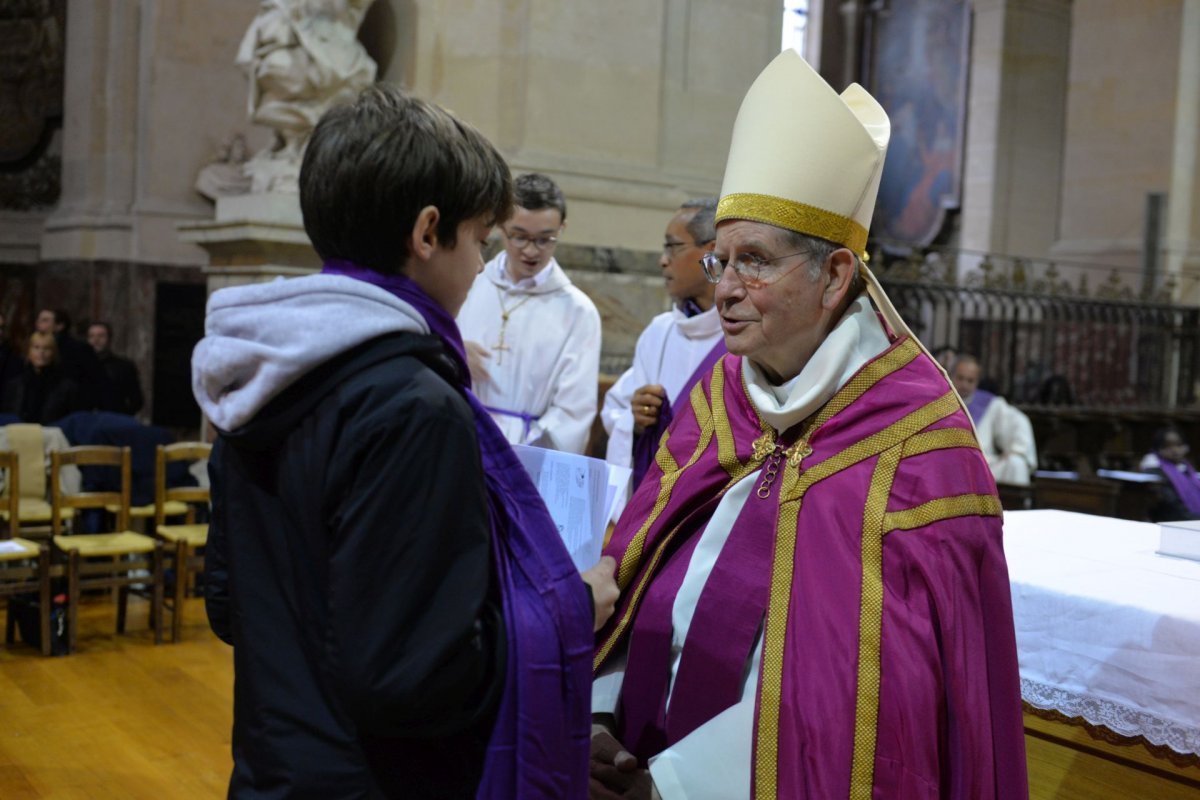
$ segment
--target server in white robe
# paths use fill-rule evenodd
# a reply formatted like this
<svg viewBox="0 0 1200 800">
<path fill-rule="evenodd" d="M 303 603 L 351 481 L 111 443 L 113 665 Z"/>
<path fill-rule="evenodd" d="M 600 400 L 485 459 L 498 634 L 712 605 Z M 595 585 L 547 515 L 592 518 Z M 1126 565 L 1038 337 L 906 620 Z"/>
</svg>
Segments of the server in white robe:
<svg viewBox="0 0 1200 800">
<path fill-rule="evenodd" d="M 634 468 L 635 484 L 647 465 L 637 463 L 639 455 L 652 450 L 670 420 L 671 408 L 701 375 L 700 368 L 724 352 L 722 327 L 712 299 L 714 287 L 705 277 L 699 259 L 711 249 L 715 238 L 714 217 L 718 198 L 710 197 L 686 202 L 677 210 L 666 227 L 660 261 L 665 287 L 673 305 L 670 310 L 654 317 L 637 339 L 632 366 L 622 374 L 606 394 L 600 416 L 608 436 L 606 460 L 615 465 Z M 624 507 L 627 491 L 616 503 L 614 520 Z M 648 448 L 637 441 L 643 437 L 653 438 Z"/>
<path fill-rule="evenodd" d="M 519 176 L 514 183 L 516 199 L 515 215 L 501 228 L 506 248 L 483 268 L 457 318 L 467 351 L 475 392 L 512 444 L 526 444 L 583 454 L 596 412 L 601 334 L 600 316 L 591 300 L 572 283 L 553 255 L 566 218 L 566 205 L 561 190 L 546 176 L 533 173 Z"/>
<path fill-rule="evenodd" d="M 961 355 L 954 363 L 952 379 L 974 422 L 979 442 L 996 482 L 1017 485 L 1029 485 L 1032 473 L 1037 469 L 1036 445 L 1030 420 L 1026 415 L 999 396 L 978 388 L 980 365 L 975 356 Z"/>
</svg>

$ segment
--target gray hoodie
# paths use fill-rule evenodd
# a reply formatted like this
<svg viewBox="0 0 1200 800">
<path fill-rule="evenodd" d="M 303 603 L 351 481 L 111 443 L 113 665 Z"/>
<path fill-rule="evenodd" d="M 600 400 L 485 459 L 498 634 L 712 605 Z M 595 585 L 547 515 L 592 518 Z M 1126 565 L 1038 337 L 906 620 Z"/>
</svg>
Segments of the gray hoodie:
<svg viewBox="0 0 1200 800">
<path fill-rule="evenodd" d="M 209 299 L 206 311 L 206 336 L 197 344 L 192 357 L 192 391 L 207 419 L 222 431 L 234 431 L 246 424 L 278 394 L 320 364 L 364 342 L 388 333 L 405 331 L 429 334 L 428 324 L 411 305 L 376 286 L 344 276 L 320 274 L 217 290 Z"/>
</svg>

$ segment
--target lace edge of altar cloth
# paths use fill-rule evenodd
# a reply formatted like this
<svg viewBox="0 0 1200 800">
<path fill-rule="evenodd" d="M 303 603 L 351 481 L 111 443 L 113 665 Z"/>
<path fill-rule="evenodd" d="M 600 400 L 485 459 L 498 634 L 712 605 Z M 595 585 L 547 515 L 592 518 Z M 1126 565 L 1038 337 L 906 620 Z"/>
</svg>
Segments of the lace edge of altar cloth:
<svg viewBox="0 0 1200 800">
<path fill-rule="evenodd" d="M 1057 711 L 1069 717 L 1079 717 L 1091 724 L 1103 726 L 1120 735 L 1129 737 L 1142 736 L 1152 744 L 1167 747 L 1179 753 L 1200 756 L 1200 728 L 1193 728 L 1113 701 L 1079 694 L 1056 687 L 1021 678 L 1021 695 L 1026 702 L 1039 709 Z"/>
</svg>

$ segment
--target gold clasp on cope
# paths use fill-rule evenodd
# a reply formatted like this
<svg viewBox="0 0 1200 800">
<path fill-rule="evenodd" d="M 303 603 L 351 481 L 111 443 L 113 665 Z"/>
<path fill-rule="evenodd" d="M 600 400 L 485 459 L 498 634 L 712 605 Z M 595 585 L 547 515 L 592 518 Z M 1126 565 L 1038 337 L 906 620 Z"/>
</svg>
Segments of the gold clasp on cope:
<svg viewBox="0 0 1200 800">
<path fill-rule="evenodd" d="M 775 437 L 773 432 L 768 432 L 753 442 L 752 449 L 753 460 L 760 461 L 766 458 L 775 448 Z"/>
<path fill-rule="evenodd" d="M 793 467 L 799 467 L 803 459 L 813 453 L 813 449 L 805 439 L 800 439 L 784 451 L 789 465 Z"/>
</svg>

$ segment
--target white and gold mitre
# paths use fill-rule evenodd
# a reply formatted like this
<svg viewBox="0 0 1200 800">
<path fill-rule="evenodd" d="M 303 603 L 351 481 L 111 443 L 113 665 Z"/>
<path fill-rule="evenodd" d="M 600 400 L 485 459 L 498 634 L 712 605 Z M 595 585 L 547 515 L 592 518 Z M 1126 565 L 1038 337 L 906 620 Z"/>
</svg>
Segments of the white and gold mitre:
<svg viewBox="0 0 1200 800">
<path fill-rule="evenodd" d="M 742 219 L 766 223 L 840 244 L 863 257 L 866 253 L 866 244 L 890 134 L 890 121 L 881 105 L 859 84 L 851 84 L 840 96 L 793 50 L 785 50 L 764 69 L 747 92 L 736 119 L 715 221 Z"/>
</svg>

